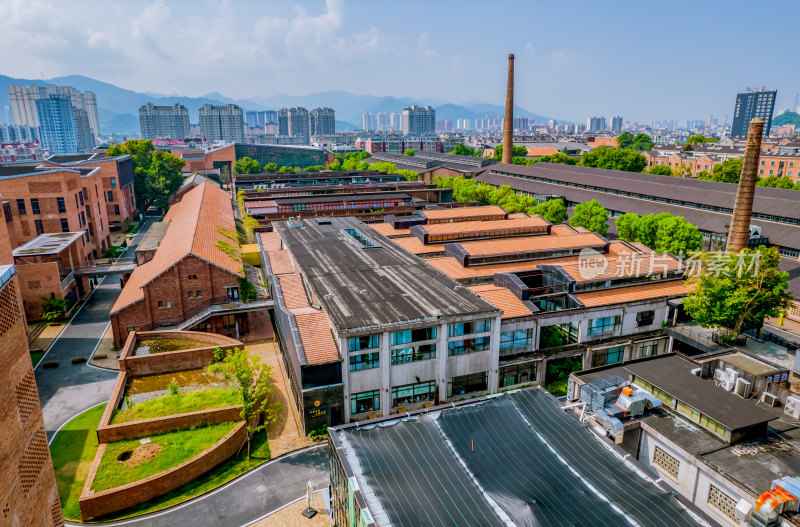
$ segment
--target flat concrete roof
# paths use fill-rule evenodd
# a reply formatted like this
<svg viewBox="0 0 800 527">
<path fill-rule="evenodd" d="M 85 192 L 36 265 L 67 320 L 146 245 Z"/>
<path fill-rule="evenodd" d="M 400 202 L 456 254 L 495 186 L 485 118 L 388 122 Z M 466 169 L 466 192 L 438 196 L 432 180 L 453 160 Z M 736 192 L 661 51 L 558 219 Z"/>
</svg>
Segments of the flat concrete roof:
<svg viewBox="0 0 800 527">
<path fill-rule="evenodd" d="M 153 222 L 143 237 L 136 249 L 136 252 L 152 251 L 156 250 L 167 231 L 170 224 L 169 222 Z"/>
<path fill-rule="evenodd" d="M 13 257 L 42 256 L 55 255 L 60 253 L 84 235 L 85 231 L 77 232 L 55 233 L 43 233 L 25 243 L 19 247 L 13 250 Z"/>
</svg>

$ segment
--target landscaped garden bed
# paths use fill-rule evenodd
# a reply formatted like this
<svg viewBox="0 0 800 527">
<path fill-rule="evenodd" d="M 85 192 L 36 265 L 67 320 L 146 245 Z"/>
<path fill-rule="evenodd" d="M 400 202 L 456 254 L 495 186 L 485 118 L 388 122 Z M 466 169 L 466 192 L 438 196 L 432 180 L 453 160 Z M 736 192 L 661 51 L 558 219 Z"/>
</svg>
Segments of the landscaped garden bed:
<svg viewBox="0 0 800 527">
<path fill-rule="evenodd" d="M 141 340 L 136 342 L 136 355 L 141 355 L 143 348 L 149 353 L 159 353 L 184 350 L 200 348 L 218 345 L 213 342 L 189 338 L 155 338 Z"/>
<path fill-rule="evenodd" d="M 172 468 L 198 455 L 222 439 L 236 426 L 237 422 L 227 422 L 193 429 L 180 430 L 151 436 L 147 438 L 118 441 L 107 444 L 91 487 L 93 491 L 98 492 L 141 480 Z"/>
<path fill-rule="evenodd" d="M 116 424 L 152 418 L 168 416 L 235 405 L 239 404 L 238 394 L 233 390 L 218 388 L 189 391 L 175 394 L 170 393 L 156 397 L 123 409 L 114 410 L 111 420 L 111 424 Z"/>
</svg>

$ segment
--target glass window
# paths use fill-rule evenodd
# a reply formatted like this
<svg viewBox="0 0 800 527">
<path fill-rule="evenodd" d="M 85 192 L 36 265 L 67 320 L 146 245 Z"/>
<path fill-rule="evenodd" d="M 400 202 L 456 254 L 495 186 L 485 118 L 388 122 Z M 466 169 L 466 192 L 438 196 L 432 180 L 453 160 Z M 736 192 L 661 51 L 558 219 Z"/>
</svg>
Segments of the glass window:
<svg viewBox="0 0 800 527">
<path fill-rule="evenodd" d="M 223 315 L 222 318 L 223 325 L 223 329 L 228 330 L 235 329 L 236 326 L 235 315 Z"/>
<path fill-rule="evenodd" d="M 111 188 L 116 188 L 117 186 L 116 179 L 115 177 L 111 177 L 110 180 Z"/>
<path fill-rule="evenodd" d="M 451 324 L 449 328 L 449 336 L 453 337 L 477 333 L 491 332 L 491 319 L 484 319 L 482 320 L 472 321 L 454 324 Z"/>
<path fill-rule="evenodd" d="M 413 342 L 423 341 L 436 339 L 436 327 L 429 327 L 425 328 L 420 328 L 409 330 L 394 332 L 391 335 L 391 344 L 396 345 L 405 344 Z"/>
<path fill-rule="evenodd" d="M 598 350 L 593 352 L 592 361 L 591 365 L 594 367 L 618 363 L 622 362 L 624 354 L 624 346 L 620 346 L 603 350 Z"/>
<path fill-rule="evenodd" d="M 60 221 L 61 227 L 62 232 L 69 232 L 69 224 L 67 219 L 62 218 Z"/>
<path fill-rule="evenodd" d="M 521 329 L 509 332 L 502 332 L 500 338 L 500 350 L 510 349 L 513 348 L 530 346 L 532 341 L 533 329 Z"/>
<path fill-rule="evenodd" d="M 459 341 L 452 341 L 448 343 L 449 353 L 451 356 L 476 352 L 484 351 L 490 348 L 490 337 L 476 337 L 478 338 L 467 339 Z"/>
<path fill-rule="evenodd" d="M 350 372 L 359 371 L 368 369 L 379 368 L 379 353 L 372 353 L 349 356 Z"/>
<path fill-rule="evenodd" d="M 500 387 L 506 387 L 533 382 L 536 380 L 538 361 L 504 366 L 500 367 Z"/>
<path fill-rule="evenodd" d="M 612 316 L 595 319 L 589 321 L 588 334 L 593 335 L 615 331 L 619 329 L 621 320 L 621 316 L 617 315 L 618 316 Z"/>
<path fill-rule="evenodd" d="M 16 201 L 19 215 L 27 215 L 25 200 L 23 199 L 17 199 Z"/>
<path fill-rule="evenodd" d="M 44 233 L 43 224 L 42 220 L 34 220 L 35 230 L 38 236 L 39 235 Z"/>
<path fill-rule="evenodd" d="M 107 201 L 109 202 L 113 202 L 114 200 L 114 198 L 113 191 L 107 191 Z"/>
<path fill-rule="evenodd" d="M 436 385 L 436 381 L 427 381 L 418 383 L 394 387 L 392 389 L 392 406 L 396 407 L 403 404 L 411 404 L 433 400 L 435 395 Z"/>
<path fill-rule="evenodd" d="M 39 202 L 38 198 L 32 198 L 31 201 L 31 205 L 32 213 L 35 214 L 40 214 L 40 211 Z"/>
<path fill-rule="evenodd" d="M 652 341 L 644 342 L 640 344 L 639 349 L 639 357 L 644 358 L 652 356 L 657 353 L 657 347 L 658 343 L 657 339 Z"/>
<path fill-rule="evenodd" d="M 351 414 L 357 414 L 380 410 L 380 390 L 374 390 L 372 391 L 363 392 L 351 395 Z"/>
<path fill-rule="evenodd" d="M 636 316 L 637 327 L 651 326 L 654 321 L 655 311 L 653 310 L 638 312 Z"/>
<path fill-rule="evenodd" d="M 119 205 L 114 205 L 114 214 L 118 215 L 120 212 Z"/>
<path fill-rule="evenodd" d="M 488 372 L 482 372 L 480 373 L 472 374 L 461 376 L 451 378 L 448 384 L 448 397 L 460 396 L 471 393 L 488 391 Z"/>
<path fill-rule="evenodd" d="M 379 347 L 379 334 L 372 334 L 363 336 L 351 337 L 348 340 L 349 351 L 351 352 L 370 349 L 374 349 Z"/>
<path fill-rule="evenodd" d="M 61 213 L 66 213 L 65 199 L 62 197 L 58 197 L 56 198 L 57 202 L 58 212 Z"/>
<path fill-rule="evenodd" d="M 413 347 L 393 348 L 391 357 L 392 365 L 402 364 L 432 359 L 436 358 L 436 343 L 431 343 Z"/>
</svg>

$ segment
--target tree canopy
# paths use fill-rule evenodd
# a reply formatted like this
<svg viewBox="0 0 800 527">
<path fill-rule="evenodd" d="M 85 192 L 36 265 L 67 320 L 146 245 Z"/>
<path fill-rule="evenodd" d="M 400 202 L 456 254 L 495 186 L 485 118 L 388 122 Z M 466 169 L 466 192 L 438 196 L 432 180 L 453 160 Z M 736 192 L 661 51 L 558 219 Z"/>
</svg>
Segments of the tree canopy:
<svg viewBox="0 0 800 527">
<path fill-rule="evenodd" d="M 779 270 L 780 255 L 777 248 L 761 246 L 756 249 L 744 249 L 737 254 L 703 253 L 699 259 L 703 270 L 691 277 L 688 282 L 693 288 L 682 302 L 686 312 L 703 327 L 723 327 L 733 330 L 734 334 L 738 333 L 745 324 L 760 324 L 768 317 L 776 317 L 784 313 L 790 304 L 792 297 L 788 290 L 788 273 Z"/>
<path fill-rule="evenodd" d="M 640 151 L 647 151 L 651 150 L 655 143 L 652 140 L 647 134 L 641 133 L 634 135 L 628 132 L 623 132 L 617 139 L 617 146 L 621 149 L 631 148 Z"/>
<path fill-rule="evenodd" d="M 714 165 L 710 174 L 706 171 L 701 171 L 697 177 L 700 180 L 706 180 L 731 183 L 738 183 L 740 178 L 743 160 L 739 158 L 730 158 L 717 165 Z"/>
<path fill-rule="evenodd" d="M 567 154 L 560 152 L 550 155 L 545 155 L 538 158 L 538 162 L 545 162 L 558 164 L 575 165 L 579 162 L 577 159 Z"/>
<path fill-rule="evenodd" d="M 718 139 L 710 137 L 707 137 L 701 134 L 694 134 L 696 135 L 689 136 L 686 141 L 686 145 L 700 144 L 707 143 L 717 143 Z"/>
<path fill-rule="evenodd" d="M 673 170 L 669 167 L 665 165 L 654 165 L 654 166 L 644 171 L 646 173 L 667 176 L 674 176 Z"/>
<path fill-rule="evenodd" d="M 153 205 L 163 210 L 167 208 L 169 197 L 179 189 L 183 181 L 181 170 L 185 161 L 165 151 L 156 150 L 150 140 L 131 139 L 123 143 L 110 145 L 107 156 L 111 157 L 129 154 L 132 159 L 134 170 L 134 189 L 137 206 L 142 211 Z"/>
<path fill-rule="evenodd" d="M 411 149 L 406 149 L 403 153 L 403 155 L 408 156 L 414 156 L 415 154 L 415 150 Z"/>
<path fill-rule="evenodd" d="M 647 165 L 646 158 L 634 149 L 630 148 L 619 148 L 604 146 L 599 146 L 588 152 L 583 152 L 581 160 L 579 164 L 583 166 L 609 169 L 636 172 L 642 172 Z"/>
<path fill-rule="evenodd" d="M 277 172 L 279 168 L 277 164 L 270 162 L 272 163 L 268 163 L 263 166 L 263 171 L 269 173 L 273 173 Z"/>
<path fill-rule="evenodd" d="M 512 157 L 521 157 L 523 158 L 527 157 L 528 151 L 525 146 L 513 146 L 513 153 Z M 493 158 L 496 160 L 502 160 L 503 145 L 499 145 L 494 148 L 494 154 Z"/>
<path fill-rule="evenodd" d="M 457 155 L 476 156 L 480 156 L 476 149 L 472 147 L 468 147 L 462 143 L 457 143 L 454 149 L 451 153 Z"/>
<path fill-rule="evenodd" d="M 235 162 L 233 168 L 233 174 L 256 174 L 261 172 L 261 167 L 257 161 L 246 156 L 245 156 Z"/>
<path fill-rule="evenodd" d="M 568 218 L 566 207 L 562 199 L 552 199 L 539 204 L 526 210 L 526 213 L 530 215 L 539 215 L 552 224 L 558 224 L 566 222 Z"/>
<path fill-rule="evenodd" d="M 619 238 L 626 241 L 641 243 L 657 252 L 684 255 L 700 249 L 702 245 L 702 235 L 697 227 L 689 223 L 682 217 L 664 212 L 656 215 L 652 214 L 642 216 L 632 213 L 627 213 L 617 217 L 615 223 Z"/>
<path fill-rule="evenodd" d="M 578 226 L 583 227 L 590 231 L 595 232 L 603 236 L 606 234 L 609 226 L 608 219 L 608 211 L 596 200 L 594 199 L 588 202 L 582 203 L 575 206 L 572 217 L 569 220 L 569 224 L 574 227 Z"/>
</svg>

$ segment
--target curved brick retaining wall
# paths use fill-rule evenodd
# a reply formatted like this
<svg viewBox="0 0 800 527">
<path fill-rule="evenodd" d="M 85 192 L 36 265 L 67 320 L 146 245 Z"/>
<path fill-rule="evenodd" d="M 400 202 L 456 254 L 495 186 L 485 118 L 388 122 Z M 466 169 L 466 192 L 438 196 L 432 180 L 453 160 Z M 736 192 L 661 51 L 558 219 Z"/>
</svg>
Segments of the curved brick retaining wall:
<svg viewBox="0 0 800 527">
<path fill-rule="evenodd" d="M 114 424 L 107 424 L 105 412 L 97 431 L 98 442 L 104 443 L 141 437 L 194 427 L 220 423 L 230 421 L 237 421 L 241 419 L 241 405 L 231 406 L 209 409 L 169 416 L 159 417 Z"/>
<path fill-rule="evenodd" d="M 174 330 L 163 330 L 165 331 L 131 332 L 128 337 L 120 355 L 120 370 L 129 372 L 133 377 L 154 374 L 168 373 L 206 367 L 213 360 L 215 348 L 219 347 L 225 351 L 245 347 L 241 341 L 220 335 L 201 332 Z M 138 341 L 157 338 L 179 338 L 201 340 L 211 343 L 205 347 L 135 356 Z"/>
</svg>

